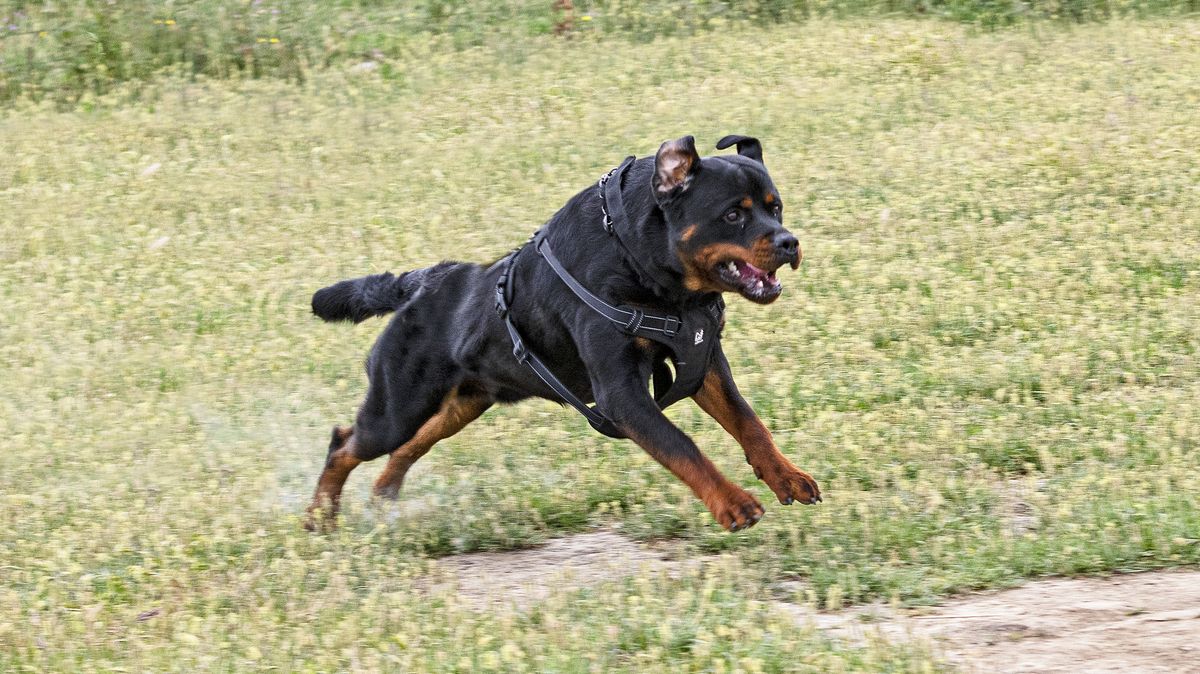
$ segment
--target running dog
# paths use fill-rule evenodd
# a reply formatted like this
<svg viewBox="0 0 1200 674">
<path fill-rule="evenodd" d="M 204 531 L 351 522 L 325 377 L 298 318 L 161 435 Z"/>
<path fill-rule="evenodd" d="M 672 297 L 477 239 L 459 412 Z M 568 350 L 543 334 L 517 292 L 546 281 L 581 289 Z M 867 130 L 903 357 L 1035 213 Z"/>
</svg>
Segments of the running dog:
<svg viewBox="0 0 1200 674">
<path fill-rule="evenodd" d="M 766 169 L 758 139 L 729 135 L 716 144 L 719 150 L 735 145 L 738 153 L 699 157 L 691 135 L 663 143 L 654 157 L 632 158 L 568 201 L 528 243 L 491 265 L 451 261 L 397 275 L 385 273 L 335 283 L 312 296 L 312 312 L 326 321 L 354 321 L 395 313 L 367 359 L 368 391 L 352 427 L 335 427 L 305 526 L 313 530 L 333 526 L 345 480 L 359 463 L 391 455 L 373 490 L 378 497 L 396 499 L 407 470 L 437 442 L 455 434 L 494 405 L 536 397 L 576 406 L 602 434 L 631 439 L 693 490 L 721 526 L 733 531 L 753 526 L 765 512 L 758 499 L 723 476 L 690 438 L 664 416 L 663 407 L 688 396 L 738 441 L 755 473 L 783 504 L 821 502 L 819 484 L 780 453 L 770 433 L 739 392 L 720 344 L 727 292 L 767 305 L 783 292 L 775 273 L 785 264 L 797 269 L 802 255 L 797 239 L 783 226 L 781 198 Z"/>
</svg>

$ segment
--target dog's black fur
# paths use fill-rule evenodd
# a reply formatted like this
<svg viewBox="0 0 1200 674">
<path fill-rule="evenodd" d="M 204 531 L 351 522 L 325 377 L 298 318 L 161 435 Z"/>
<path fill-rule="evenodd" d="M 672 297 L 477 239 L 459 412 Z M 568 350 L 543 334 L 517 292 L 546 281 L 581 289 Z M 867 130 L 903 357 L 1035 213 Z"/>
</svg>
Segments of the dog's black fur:
<svg viewBox="0 0 1200 674">
<path fill-rule="evenodd" d="M 387 273 L 340 282 L 315 293 L 312 310 L 325 321 L 354 320 L 396 312 L 367 359 L 369 389 L 352 429 L 336 429 L 308 522 L 315 527 L 317 512 L 333 517 L 345 477 L 358 463 L 393 454 L 375 489 L 379 495 L 394 496 L 408 467 L 438 440 L 451 435 L 494 403 L 510 403 L 534 396 L 562 402 L 530 369 L 513 357 L 513 343 L 493 306 L 501 265 L 446 262 L 395 276 Z M 594 185 L 575 196 L 543 226 L 546 240 L 572 275 L 601 298 L 661 314 L 678 313 L 682 307 L 712 302 L 717 293 L 736 292 L 758 303 L 771 303 L 781 291 L 773 272 L 783 264 L 798 265 L 801 255 L 795 238 L 782 226 L 781 201 L 763 163 L 757 139 L 729 136 L 718 147 L 737 144 L 739 154 L 699 158 L 691 136 L 664 143 L 655 156 L 637 160 L 627 171 L 621 189 L 629 221 L 621 223 L 624 249 L 603 229 L 599 192 Z M 628 337 L 574 296 L 529 245 L 513 253 L 511 282 L 515 288 L 510 312 L 526 342 L 579 398 L 595 404 L 625 434 L 692 487 L 722 525 L 735 530 L 753 525 L 764 511 L 756 499 L 721 476 L 693 442 L 663 416 L 646 387 L 653 363 L 667 355 L 662 344 Z M 777 452 L 768 432 L 738 393 L 719 344 L 714 350 L 703 387 L 692 397 L 740 441 L 755 471 L 784 503 L 820 501 L 817 483 Z M 656 268 L 650 278 L 638 268 Z"/>
</svg>

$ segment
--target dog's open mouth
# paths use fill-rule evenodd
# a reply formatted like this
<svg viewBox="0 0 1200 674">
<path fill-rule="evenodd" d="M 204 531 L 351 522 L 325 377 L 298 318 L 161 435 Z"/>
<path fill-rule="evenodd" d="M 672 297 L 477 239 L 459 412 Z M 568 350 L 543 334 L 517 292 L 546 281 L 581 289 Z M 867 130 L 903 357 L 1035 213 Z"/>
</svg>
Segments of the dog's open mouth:
<svg viewBox="0 0 1200 674">
<path fill-rule="evenodd" d="M 724 283 L 751 301 L 765 304 L 774 301 L 782 291 L 782 286 L 775 274 L 777 267 L 768 271 L 759 268 L 747 262 L 739 260 L 727 260 L 717 265 L 715 271 L 717 277 Z"/>
</svg>

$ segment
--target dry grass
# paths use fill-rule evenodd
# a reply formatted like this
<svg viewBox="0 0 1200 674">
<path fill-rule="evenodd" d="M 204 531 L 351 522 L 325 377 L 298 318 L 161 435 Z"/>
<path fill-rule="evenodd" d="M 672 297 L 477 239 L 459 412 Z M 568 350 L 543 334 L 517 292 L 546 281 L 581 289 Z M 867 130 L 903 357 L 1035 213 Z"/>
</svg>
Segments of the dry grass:
<svg viewBox="0 0 1200 674">
<path fill-rule="evenodd" d="M 347 69 L 311 78 L 304 84 L 159 80 L 132 105 L 119 93 L 85 100 L 87 112 L 55 113 L 47 103 L 19 106 L 0 117 L 0 359 L 6 384 L 0 395 L 0 527 L 0 670 L 210 670 L 537 669 L 680 669 L 858 671 L 922 669 L 928 656 L 883 645 L 860 651 L 829 644 L 764 607 L 768 585 L 784 577 L 805 579 L 816 605 L 884 597 L 920 602 L 961 588 L 1003 585 L 1025 576 L 1195 564 L 1200 557 L 1200 372 L 1197 357 L 1200 292 L 1200 128 L 1194 122 L 1200 94 L 1200 24 L 1178 20 L 977 36 L 951 25 L 901 22 L 819 23 L 627 45 L 533 41 L 518 52 L 478 50 L 405 62 L 402 79 Z M 339 278 L 426 265 L 447 256 L 484 261 L 519 243 L 572 194 L 631 152 L 650 153 L 662 139 L 692 132 L 707 143 L 735 131 L 759 136 L 807 260 L 769 309 L 734 301 L 725 344 L 740 385 L 796 462 L 822 480 L 827 502 L 812 508 L 774 506 L 750 533 L 724 535 L 686 489 L 634 447 L 592 434 L 578 416 L 543 403 L 496 411 L 435 450 L 413 471 L 396 512 L 364 509 L 371 466 L 353 476 L 344 529 L 329 538 L 303 534 L 297 521 L 318 470 L 330 424 L 348 421 L 365 387 L 359 362 L 381 325 L 323 326 L 307 313 L 310 292 Z M 643 574 L 584 593 L 561 589 L 527 615 L 473 614 L 449 595 L 427 597 L 413 589 L 428 554 L 516 547 L 606 522 L 640 538 L 676 537 L 697 551 L 728 551 L 726 565 L 678 580 Z M 671 414 L 732 477 L 755 484 L 734 443 L 689 403 Z M 1022 527 L 1011 525 L 1011 490 L 1021 492 Z"/>
</svg>

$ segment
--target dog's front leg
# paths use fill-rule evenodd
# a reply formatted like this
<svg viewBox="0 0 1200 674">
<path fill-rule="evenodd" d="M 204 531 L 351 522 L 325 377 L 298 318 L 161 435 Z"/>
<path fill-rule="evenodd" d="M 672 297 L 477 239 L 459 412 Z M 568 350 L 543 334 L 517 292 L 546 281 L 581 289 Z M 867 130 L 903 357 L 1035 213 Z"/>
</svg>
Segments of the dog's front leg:
<svg viewBox="0 0 1200 674">
<path fill-rule="evenodd" d="M 604 385 L 594 380 L 597 403 L 623 433 L 690 487 L 697 497 L 702 500 L 719 523 L 731 531 L 752 527 L 762 516 L 765 511 L 756 498 L 724 477 L 688 436 L 673 425 L 658 408 L 641 379 L 631 372 L 614 384 Z"/>
<path fill-rule="evenodd" d="M 738 391 L 725 356 L 719 349 L 714 356 L 701 388 L 693 397 L 697 404 L 737 440 L 744 450 L 748 463 L 753 467 L 755 474 L 769 486 L 782 504 L 789 505 L 793 502 L 809 504 L 821 501 L 819 486 L 813 477 L 796 467 L 778 450 L 769 431 Z"/>
</svg>

